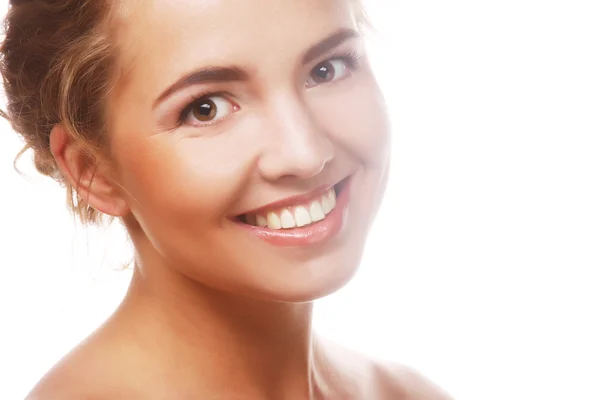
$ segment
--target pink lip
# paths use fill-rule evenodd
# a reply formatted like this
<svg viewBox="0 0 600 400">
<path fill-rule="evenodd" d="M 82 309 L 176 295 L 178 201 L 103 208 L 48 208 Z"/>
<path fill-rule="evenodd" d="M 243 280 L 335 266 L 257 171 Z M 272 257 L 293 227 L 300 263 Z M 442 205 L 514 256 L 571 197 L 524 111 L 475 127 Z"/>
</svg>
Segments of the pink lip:
<svg viewBox="0 0 600 400">
<path fill-rule="evenodd" d="M 349 178 L 337 197 L 336 206 L 326 218 L 316 223 L 301 228 L 285 229 L 276 230 L 249 225 L 237 220 L 236 222 L 241 228 L 245 229 L 250 233 L 267 242 L 279 246 L 295 247 L 311 245 L 328 239 L 338 234 L 342 229 L 345 222 L 345 218 L 349 202 L 349 196 L 352 178 Z M 283 206 L 290 203 L 281 203 L 279 202 L 274 204 Z M 306 197 L 314 196 L 314 193 Z M 303 201 L 302 196 L 299 201 Z M 293 199 L 298 199 L 298 196 Z"/>
</svg>

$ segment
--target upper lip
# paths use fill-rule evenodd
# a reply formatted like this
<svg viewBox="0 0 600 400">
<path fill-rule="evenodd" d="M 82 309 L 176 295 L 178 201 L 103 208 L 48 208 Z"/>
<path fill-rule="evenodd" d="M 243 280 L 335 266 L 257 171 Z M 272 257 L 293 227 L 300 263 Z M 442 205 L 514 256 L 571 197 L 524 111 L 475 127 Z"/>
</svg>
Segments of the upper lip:
<svg viewBox="0 0 600 400">
<path fill-rule="evenodd" d="M 327 191 L 342 181 L 338 182 L 333 184 L 328 184 L 322 185 L 307 193 L 303 194 L 296 195 L 284 198 L 268 204 L 262 206 L 258 208 L 253 209 L 240 214 L 238 215 L 255 214 L 260 214 L 265 211 L 269 210 L 280 209 L 285 207 L 294 205 L 301 204 L 316 197 L 321 194 L 323 194 Z"/>
</svg>

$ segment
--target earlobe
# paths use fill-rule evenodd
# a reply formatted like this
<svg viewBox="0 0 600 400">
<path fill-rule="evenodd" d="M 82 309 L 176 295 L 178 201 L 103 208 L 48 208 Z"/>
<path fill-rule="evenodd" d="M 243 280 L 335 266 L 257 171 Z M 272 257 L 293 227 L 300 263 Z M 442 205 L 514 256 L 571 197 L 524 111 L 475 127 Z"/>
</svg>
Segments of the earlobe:
<svg viewBox="0 0 600 400">
<path fill-rule="evenodd" d="M 75 142 L 61 125 L 56 125 L 52 130 L 50 136 L 50 149 L 66 183 L 70 184 L 77 193 L 89 206 L 102 213 L 116 217 L 122 217 L 128 214 L 130 210 L 120 187 L 114 180 L 107 165 L 102 164 L 85 152 L 83 146 Z"/>
</svg>

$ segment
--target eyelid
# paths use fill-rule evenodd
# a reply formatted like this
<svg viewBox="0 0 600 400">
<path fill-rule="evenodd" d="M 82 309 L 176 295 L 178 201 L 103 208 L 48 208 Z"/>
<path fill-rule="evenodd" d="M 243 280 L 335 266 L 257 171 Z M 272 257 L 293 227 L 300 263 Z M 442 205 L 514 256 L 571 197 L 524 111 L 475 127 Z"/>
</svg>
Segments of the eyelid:
<svg viewBox="0 0 600 400">
<path fill-rule="evenodd" d="M 338 60 L 342 59 L 348 61 L 350 64 L 355 65 L 364 57 L 363 53 L 358 48 L 352 47 L 348 49 L 339 49 L 333 52 L 329 55 L 313 65 L 313 68 L 328 61 L 334 60 Z"/>
</svg>

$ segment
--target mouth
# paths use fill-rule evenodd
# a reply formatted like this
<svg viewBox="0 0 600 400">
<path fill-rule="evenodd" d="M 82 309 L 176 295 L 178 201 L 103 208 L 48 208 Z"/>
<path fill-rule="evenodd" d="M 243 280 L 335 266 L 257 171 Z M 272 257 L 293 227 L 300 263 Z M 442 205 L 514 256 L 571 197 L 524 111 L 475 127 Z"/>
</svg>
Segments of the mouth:
<svg viewBox="0 0 600 400">
<path fill-rule="evenodd" d="M 295 197 L 246 213 L 235 218 L 236 225 L 241 228 L 247 233 L 272 245 L 287 247 L 300 247 L 309 246 L 326 241 L 336 236 L 345 229 L 350 199 L 350 190 L 353 180 L 351 175 L 334 185 L 320 189 L 308 195 Z"/>
<path fill-rule="evenodd" d="M 237 216 L 236 220 L 241 223 L 252 227 L 272 230 L 275 231 L 296 230 L 299 228 L 308 228 L 324 220 L 339 206 L 338 202 L 338 198 L 348 183 L 350 176 L 346 178 L 334 185 L 312 195 L 304 197 L 302 200 L 289 202 L 271 207 L 262 209 Z"/>
</svg>

